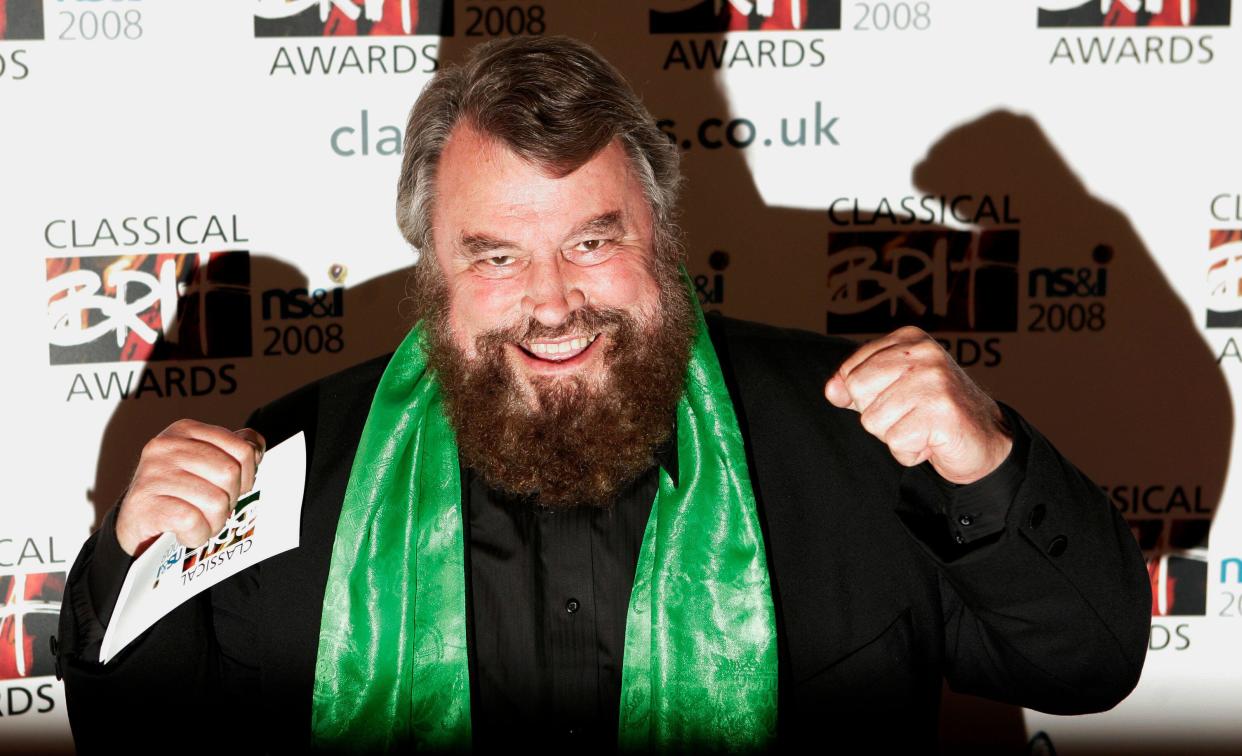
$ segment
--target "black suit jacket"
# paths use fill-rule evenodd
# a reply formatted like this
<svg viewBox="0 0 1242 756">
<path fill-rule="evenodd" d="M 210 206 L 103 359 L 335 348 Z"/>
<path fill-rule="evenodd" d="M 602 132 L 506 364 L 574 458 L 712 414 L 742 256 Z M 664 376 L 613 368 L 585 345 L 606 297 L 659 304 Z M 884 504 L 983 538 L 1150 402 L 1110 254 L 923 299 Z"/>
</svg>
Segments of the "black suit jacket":
<svg viewBox="0 0 1242 756">
<path fill-rule="evenodd" d="M 1151 600 L 1147 571 L 1130 530 L 1099 489 L 1013 411 L 1005 412 L 1025 433 L 1025 474 L 1000 533 L 980 543 L 955 544 L 936 501 L 944 496 L 925 469 L 900 467 L 882 443 L 864 431 L 855 412 L 834 407 L 823 398 L 823 385 L 856 345 L 843 339 L 711 316 L 709 327 L 739 419 L 764 534 L 778 625 L 780 746 L 811 736 L 819 743 L 890 743 L 934 750 L 941 682 L 946 677 L 953 689 L 1053 713 L 1083 713 L 1109 709 L 1137 683 L 1146 652 Z M 250 421 L 272 445 L 300 430 L 307 432 L 308 466 L 301 547 L 270 559 L 178 608 L 104 667 L 80 657 L 82 624 L 93 620 L 94 609 L 81 600 L 61 614 L 60 657 L 74 737 L 83 751 L 166 717 L 180 739 L 227 729 L 229 749 L 299 750 L 309 743 L 312 690 L 323 594 L 341 501 L 372 396 L 388 359 L 387 355 L 314 383 L 258 411 Z M 70 586 L 80 580 L 97 544 L 92 535 L 69 573 Z M 153 735 L 142 742 L 166 746 Z M 217 626 L 222 613 L 235 620 Z"/>
</svg>

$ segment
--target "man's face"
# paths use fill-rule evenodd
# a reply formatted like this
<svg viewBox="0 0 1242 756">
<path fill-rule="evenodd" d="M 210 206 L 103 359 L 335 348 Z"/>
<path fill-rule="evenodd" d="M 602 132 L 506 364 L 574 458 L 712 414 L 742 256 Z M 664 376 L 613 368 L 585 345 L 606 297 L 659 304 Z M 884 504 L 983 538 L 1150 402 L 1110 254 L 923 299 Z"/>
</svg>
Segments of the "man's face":
<svg viewBox="0 0 1242 756">
<path fill-rule="evenodd" d="M 655 265 L 650 207 L 619 143 L 615 141 L 569 175 L 556 179 L 470 127 L 458 126 L 441 155 L 432 222 L 435 259 L 421 263 L 414 294 L 423 306 L 430 325 L 429 366 L 438 376 L 463 461 L 493 487 L 552 507 L 579 504 L 610 505 L 625 487 L 653 463 L 653 451 L 670 433 L 694 333 L 694 307 L 673 265 Z"/>
<path fill-rule="evenodd" d="M 505 332 L 504 357 L 515 372 L 529 408 L 539 407 L 534 385 L 564 383 L 574 375 L 596 391 L 606 384 L 606 354 L 612 336 L 575 320 L 575 313 L 588 304 L 594 308 L 614 308 L 630 315 L 645 332 L 658 321 L 659 289 L 652 271 L 652 220 L 647 200 L 619 142 L 615 141 L 567 176 L 554 179 L 495 140 L 464 124 L 454 130 L 443 151 L 437 177 L 437 199 L 432 218 L 436 259 L 445 278 L 450 300 L 449 323 L 455 342 L 468 361 L 479 359 L 477 339 L 487 333 Z"/>
</svg>

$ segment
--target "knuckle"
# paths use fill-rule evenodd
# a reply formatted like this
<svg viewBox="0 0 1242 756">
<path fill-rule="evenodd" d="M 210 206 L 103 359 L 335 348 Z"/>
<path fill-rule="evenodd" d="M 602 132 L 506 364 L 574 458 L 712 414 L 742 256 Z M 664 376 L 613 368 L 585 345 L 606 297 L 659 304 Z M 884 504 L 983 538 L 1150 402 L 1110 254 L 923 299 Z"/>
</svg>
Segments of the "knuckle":
<svg viewBox="0 0 1242 756">
<path fill-rule="evenodd" d="M 195 428 L 199 423 L 193 419 L 187 418 L 180 418 L 172 423 L 165 429 L 164 433 L 179 434 L 183 434 Z"/>
<path fill-rule="evenodd" d="M 178 503 L 175 510 L 170 514 L 169 519 L 173 530 L 178 533 L 188 535 L 193 533 L 196 529 L 201 528 L 201 524 L 203 519 L 196 509 L 192 507 Z"/>
<path fill-rule="evenodd" d="M 222 461 L 221 468 L 225 476 L 225 480 L 231 485 L 236 485 L 241 482 L 244 471 L 243 466 L 236 458 L 229 456 L 227 459 Z"/>
<path fill-rule="evenodd" d="M 946 355 L 946 353 L 939 343 L 929 337 L 925 338 L 907 349 L 912 356 L 922 361 L 931 362 L 943 362 Z"/>
<path fill-rule="evenodd" d="M 206 505 L 205 512 L 213 519 L 221 516 L 231 508 L 231 498 L 228 492 L 215 486 L 211 486 L 204 498 Z"/>
<path fill-rule="evenodd" d="M 162 433 L 161 434 L 151 438 L 144 445 L 140 455 L 143 459 L 154 457 L 159 457 L 166 453 L 171 445 L 169 437 Z"/>
</svg>

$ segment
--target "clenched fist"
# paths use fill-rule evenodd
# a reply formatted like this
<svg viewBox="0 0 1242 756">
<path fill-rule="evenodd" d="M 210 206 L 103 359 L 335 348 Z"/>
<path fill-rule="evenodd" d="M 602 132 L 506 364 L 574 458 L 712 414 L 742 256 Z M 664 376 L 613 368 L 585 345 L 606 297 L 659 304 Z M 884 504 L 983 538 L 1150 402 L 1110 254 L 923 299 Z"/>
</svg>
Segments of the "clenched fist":
<svg viewBox="0 0 1242 756">
<path fill-rule="evenodd" d="M 1012 437 L 1005 427 L 1000 407 L 963 372 L 946 351 L 930 336 L 916 327 L 905 327 L 861 347 L 843 363 L 825 386 L 825 395 L 833 405 L 859 411 L 864 429 L 884 442 L 902 465 L 913 466 L 929 461 L 942 478 L 962 485 L 976 481 L 996 469 L 1007 457 L 1012 447 Z"/>
<path fill-rule="evenodd" d="M 173 532 L 184 547 L 199 547 L 224 526 L 240 495 L 253 488 L 257 467 L 265 450 L 265 440 L 256 432 L 247 428 L 232 432 L 224 428 L 185 419 L 175 422 L 146 444 L 134 475 L 116 518 L 115 529 L 119 544 L 126 553 L 136 557 L 164 532 Z"/>
</svg>

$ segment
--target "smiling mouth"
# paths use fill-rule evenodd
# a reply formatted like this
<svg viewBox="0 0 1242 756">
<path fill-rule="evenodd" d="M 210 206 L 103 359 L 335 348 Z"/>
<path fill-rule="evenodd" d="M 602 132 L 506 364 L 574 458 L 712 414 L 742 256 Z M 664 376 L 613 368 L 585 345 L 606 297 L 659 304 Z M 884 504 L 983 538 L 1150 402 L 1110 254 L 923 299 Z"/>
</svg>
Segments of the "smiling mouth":
<svg viewBox="0 0 1242 756">
<path fill-rule="evenodd" d="M 571 360 L 587 351 L 591 345 L 595 342 L 600 334 L 557 340 L 532 340 L 515 344 L 524 354 L 530 358 L 544 362 L 561 363 Z"/>
</svg>

